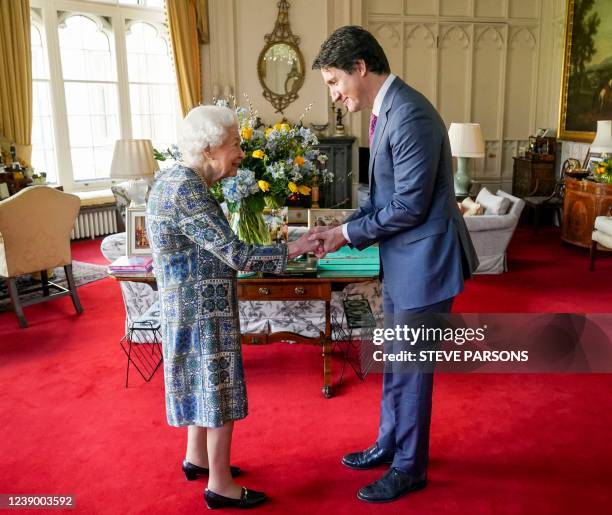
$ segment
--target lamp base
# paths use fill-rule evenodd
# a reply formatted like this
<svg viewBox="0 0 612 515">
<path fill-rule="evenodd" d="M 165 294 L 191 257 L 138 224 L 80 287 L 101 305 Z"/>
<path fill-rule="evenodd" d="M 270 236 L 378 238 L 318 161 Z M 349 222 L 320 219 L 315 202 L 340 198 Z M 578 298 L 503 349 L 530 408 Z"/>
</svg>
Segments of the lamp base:
<svg viewBox="0 0 612 515">
<path fill-rule="evenodd" d="M 130 207 L 144 207 L 146 204 L 147 196 L 150 184 L 146 179 L 137 179 L 129 181 L 128 192 L 131 200 Z"/>
<path fill-rule="evenodd" d="M 456 196 L 467 196 L 472 182 L 468 172 L 468 162 L 469 158 L 465 157 L 457 157 L 457 172 L 454 178 L 454 188 Z"/>
</svg>

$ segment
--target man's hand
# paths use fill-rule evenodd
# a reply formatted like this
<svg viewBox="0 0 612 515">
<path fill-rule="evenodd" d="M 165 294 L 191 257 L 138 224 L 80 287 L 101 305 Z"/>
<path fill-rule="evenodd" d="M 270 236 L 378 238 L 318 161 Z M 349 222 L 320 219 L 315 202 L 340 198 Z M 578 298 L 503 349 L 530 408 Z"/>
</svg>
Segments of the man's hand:
<svg viewBox="0 0 612 515">
<path fill-rule="evenodd" d="M 342 231 L 342 226 L 337 226 L 330 229 L 317 232 L 308 236 L 309 240 L 313 241 L 318 240 L 323 248 L 323 253 L 315 252 L 318 258 L 324 257 L 327 253 L 334 252 L 343 246 L 347 243 Z"/>
<path fill-rule="evenodd" d="M 309 238 L 310 232 L 305 234 L 297 240 L 292 242 L 288 243 L 288 257 L 292 259 L 298 256 L 309 252 L 313 252 L 318 255 L 318 254 L 323 252 L 323 247 L 321 243 L 317 240 L 310 240 Z"/>
</svg>

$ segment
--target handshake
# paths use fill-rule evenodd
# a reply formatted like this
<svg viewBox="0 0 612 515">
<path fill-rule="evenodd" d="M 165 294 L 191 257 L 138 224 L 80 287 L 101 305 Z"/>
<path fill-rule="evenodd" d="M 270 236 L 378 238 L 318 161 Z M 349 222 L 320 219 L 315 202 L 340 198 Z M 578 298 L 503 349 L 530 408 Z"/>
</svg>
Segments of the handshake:
<svg viewBox="0 0 612 515">
<path fill-rule="evenodd" d="M 313 227 L 305 234 L 298 239 L 288 244 L 288 257 L 293 258 L 306 253 L 313 252 L 318 258 L 322 258 L 330 252 L 334 252 L 347 243 L 342 231 L 342 227 L 340 225 L 333 227 Z"/>
</svg>

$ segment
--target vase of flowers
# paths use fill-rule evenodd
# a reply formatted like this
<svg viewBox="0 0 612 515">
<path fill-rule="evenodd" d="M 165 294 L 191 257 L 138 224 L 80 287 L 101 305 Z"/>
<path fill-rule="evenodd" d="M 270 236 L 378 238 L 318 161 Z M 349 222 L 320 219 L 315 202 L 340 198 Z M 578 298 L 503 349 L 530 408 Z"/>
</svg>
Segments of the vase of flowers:
<svg viewBox="0 0 612 515">
<path fill-rule="evenodd" d="M 612 184 L 612 159 L 606 159 L 599 162 L 596 167 L 594 171 L 594 177 L 596 181 L 601 183 Z"/>
<path fill-rule="evenodd" d="M 313 185 L 317 188 L 332 181 L 334 176 L 325 168 L 327 157 L 316 148 L 318 140 L 311 130 L 303 127 L 302 122 L 304 116 L 311 106 L 304 113 L 297 124 L 279 123 L 272 126 L 264 126 L 250 103 L 248 108 L 239 107 L 233 103 L 237 113 L 242 147 L 245 155 L 236 176 L 225 179 L 213 187 L 213 192 L 219 201 L 225 201 L 231 214 L 232 225 L 239 238 L 248 243 L 270 243 L 269 231 L 263 219 L 264 208 L 278 208 L 286 205 L 289 199 L 298 195 L 310 197 Z M 216 101 L 217 105 L 229 106 L 228 101 Z"/>
</svg>

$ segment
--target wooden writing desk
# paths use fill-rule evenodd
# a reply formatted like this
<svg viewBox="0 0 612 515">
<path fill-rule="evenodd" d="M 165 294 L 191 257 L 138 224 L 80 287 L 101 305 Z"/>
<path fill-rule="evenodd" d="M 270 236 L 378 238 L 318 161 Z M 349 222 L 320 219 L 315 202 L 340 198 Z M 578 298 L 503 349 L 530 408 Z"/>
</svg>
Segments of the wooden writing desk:
<svg viewBox="0 0 612 515">
<path fill-rule="evenodd" d="M 259 333 L 248 333 L 242 334 L 242 344 L 262 344 L 274 342 L 280 342 L 303 343 L 321 346 L 323 362 L 323 381 L 322 392 L 325 398 L 330 398 L 333 394 L 331 363 L 331 301 L 332 291 L 341 291 L 347 284 L 361 282 L 377 279 L 378 275 L 361 275 L 351 276 L 349 272 L 340 276 L 320 271 L 317 277 L 308 278 L 285 276 L 265 277 L 257 276 L 238 279 L 238 299 L 245 301 L 303 301 L 312 300 L 325 302 L 325 327 L 320 332 L 318 337 L 308 337 L 293 332 Z M 125 276 L 109 273 L 109 275 L 119 281 L 129 281 L 146 282 L 156 288 L 156 281 L 152 273 L 141 276 Z"/>
</svg>

